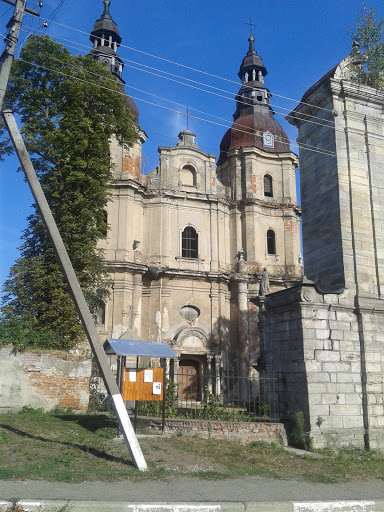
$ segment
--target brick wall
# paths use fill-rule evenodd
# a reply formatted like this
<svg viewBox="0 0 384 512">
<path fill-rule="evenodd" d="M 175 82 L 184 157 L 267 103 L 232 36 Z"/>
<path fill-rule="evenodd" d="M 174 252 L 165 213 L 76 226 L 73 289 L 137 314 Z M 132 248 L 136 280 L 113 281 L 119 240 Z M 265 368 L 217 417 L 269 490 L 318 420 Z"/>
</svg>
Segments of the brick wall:
<svg viewBox="0 0 384 512">
<path fill-rule="evenodd" d="M 203 438 L 221 439 L 238 441 L 245 444 L 255 441 L 260 441 L 268 443 L 277 442 L 282 442 L 284 446 L 288 445 L 285 430 L 283 424 L 276 423 L 227 422 L 196 420 L 171 419 L 165 421 L 165 432 L 169 433 L 186 435 L 187 436 L 197 436 Z M 161 421 L 151 420 L 150 429 L 156 431 L 160 431 L 162 427 Z"/>
<path fill-rule="evenodd" d="M 56 352 L 35 353 L 31 352 L 13 353 L 10 347 L 0 349 L 0 409 L 18 410 L 25 406 L 49 410 L 57 406 L 62 407 L 69 407 L 79 410 L 86 410 L 88 406 L 89 394 L 89 382 L 91 367 L 91 361 L 86 358 L 66 353 Z"/>
</svg>

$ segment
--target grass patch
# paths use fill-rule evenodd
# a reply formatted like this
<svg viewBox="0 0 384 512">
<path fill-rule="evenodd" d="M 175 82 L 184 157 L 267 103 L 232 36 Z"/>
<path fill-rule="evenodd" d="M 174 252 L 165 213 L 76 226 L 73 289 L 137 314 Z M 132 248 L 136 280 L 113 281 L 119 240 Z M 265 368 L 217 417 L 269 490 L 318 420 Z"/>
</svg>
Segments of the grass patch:
<svg viewBox="0 0 384 512">
<path fill-rule="evenodd" d="M 336 453 L 328 451 L 326 459 L 313 459 L 288 453 L 279 444 L 272 445 L 256 442 L 245 447 L 234 441 L 220 441 L 187 436 L 167 438 L 156 436 L 141 439 L 140 444 L 150 470 L 144 474 L 133 468 L 124 442 L 114 440 L 117 432 L 117 422 L 107 414 L 75 414 L 70 411 L 56 411 L 45 414 L 41 411 L 26 410 L 18 414 L 12 413 L 0 415 L 0 479 L 40 479 L 53 481 L 76 482 L 93 480 L 112 481 L 130 479 L 155 479 L 181 475 L 211 478 L 223 478 L 250 475 L 259 475 L 281 479 L 292 478 L 315 482 L 337 482 L 357 479 L 378 478 L 384 479 L 384 457 L 378 453 L 349 450 L 341 450 Z"/>
</svg>

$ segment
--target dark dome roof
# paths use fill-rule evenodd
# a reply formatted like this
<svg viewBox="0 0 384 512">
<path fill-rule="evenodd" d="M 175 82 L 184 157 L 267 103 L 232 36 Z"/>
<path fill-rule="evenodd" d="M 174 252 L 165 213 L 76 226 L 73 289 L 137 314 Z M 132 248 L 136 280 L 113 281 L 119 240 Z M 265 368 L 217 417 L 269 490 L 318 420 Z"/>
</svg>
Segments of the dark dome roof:
<svg viewBox="0 0 384 512">
<path fill-rule="evenodd" d="M 253 106 L 242 110 L 240 117 L 234 122 L 232 126 L 225 134 L 220 145 L 220 156 L 217 164 L 224 163 L 227 158 L 227 152 L 231 150 L 243 147 L 255 147 L 269 153 L 283 153 L 291 151 L 288 138 L 285 132 L 278 122 L 273 117 L 273 113 L 255 111 Z M 274 148 L 268 148 L 263 146 L 263 133 L 268 131 L 274 135 Z"/>
<path fill-rule="evenodd" d="M 240 69 L 250 67 L 254 67 L 265 68 L 265 67 L 262 60 L 260 56 L 255 53 L 254 54 L 248 55 L 244 58 L 241 64 Z"/>
<path fill-rule="evenodd" d="M 137 107 L 135 103 L 132 98 L 127 95 L 125 101 L 126 105 L 133 117 L 139 118 L 139 112 Z"/>
<path fill-rule="evenodd" d="M 116 24 L 112 19 L 107 19 L 109 18 L 102 17 L 96 21 L 92 31 L 92 34 L 97 35 L 100 33 L 111 33 L 117 36 L 116 39 L 120 38 L 120 42 L 121 42 L 121 38 L 119 34 L 118 28 Z"/>
</svg>

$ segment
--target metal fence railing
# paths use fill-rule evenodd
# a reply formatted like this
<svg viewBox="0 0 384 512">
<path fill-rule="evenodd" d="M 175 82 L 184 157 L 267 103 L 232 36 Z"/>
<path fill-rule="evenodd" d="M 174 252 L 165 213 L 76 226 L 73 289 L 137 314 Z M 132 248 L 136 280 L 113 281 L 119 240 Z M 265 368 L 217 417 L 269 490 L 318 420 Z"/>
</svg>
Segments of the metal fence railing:
<svg viewBox="0 0 384 512">
<path fill-rule="evenodd" d="M 258 374 L 253 379 L 232 375 L 219 376 L 199 375 L 184 372 L 181 367 L 180 372 L 166 379 L 165 410 L 166 417 L 178 417 L 194 419 L 202 419 L 224 421 L 248 421 L 273 422 L 280 421 L 281 415 L 279 400 L 279 385 L 278 378 L 272 375 Z M 150 415 L 161 416 L 161 404 L 154 402 L 138 402 L 138 415 Z"/>
</svg>

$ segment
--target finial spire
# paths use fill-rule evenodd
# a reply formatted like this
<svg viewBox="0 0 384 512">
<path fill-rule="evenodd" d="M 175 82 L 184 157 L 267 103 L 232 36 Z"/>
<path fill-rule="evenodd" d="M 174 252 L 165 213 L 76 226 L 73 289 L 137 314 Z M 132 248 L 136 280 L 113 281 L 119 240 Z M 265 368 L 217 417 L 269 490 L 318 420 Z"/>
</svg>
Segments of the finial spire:
<svg viewBox="0 0 384 512">
<path fill-rule="evenodd" d="M 253 35 L 253 27 L 257 27 L 255 26 L 257 25 L 252 22 L 252 18 L 250 18 L 250 21 L 245 23 L 245 24 L 249 25 L 250 29 L 250 35 L 248 39 L 249 43 L 249 48 L 248 55 L 257 54 L 255 50 L 254 43 L 255 39 Z"/>
<path fill-rule="evenodd" d="M 255 51 L 254 43 L 255 39 L 252 34 L 251 34 L 249 38 L 248 37 L 249 44 L 249 48 L 248 55 L 252 54 L 256 54 L 256 49 Z"/>
<path fill-rule="evenodd" d="M 104 6 L 103 18 L 104 17 L 110 17 L 110 13 L 109 8 L 111 2 L 109 1 L 111 0 L 103 0 Z"/>
</svg>

